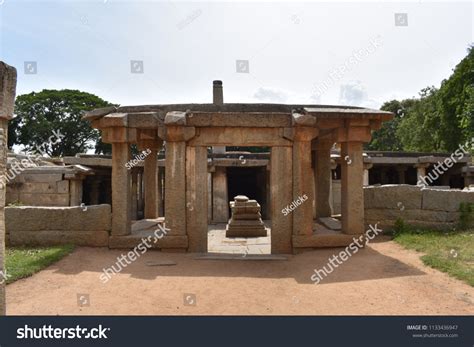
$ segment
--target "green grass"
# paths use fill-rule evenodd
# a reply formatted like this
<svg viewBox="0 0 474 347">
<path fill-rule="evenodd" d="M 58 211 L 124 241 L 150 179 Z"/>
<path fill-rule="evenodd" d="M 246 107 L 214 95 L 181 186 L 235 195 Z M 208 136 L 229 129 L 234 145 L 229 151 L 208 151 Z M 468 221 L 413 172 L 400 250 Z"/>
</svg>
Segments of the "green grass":
<svg viewBox="0 0 474 347">
<path fill-rule="evenodd" d="M 74 247 L 73 245 L 60 245 L 62 246 L 42 247 L 17 247 L 19 248 L 11 247 L 6 249 L 6 264 L 7 284 L 22 278 L 28 277 L 54 263 L 73 251 Z"/>
<path fill-rule="evenodd" d="M 474 286 L 474 229 L 465 231 L 449 232 L 416 229 L 405 225 L 404 228 L 395 234 L 394 240 L 406 248 L 415 250 L 424 254 L 421 258 L 424 264 L 431 267 L 447 273 L 452 276 Z"/>
</svg>

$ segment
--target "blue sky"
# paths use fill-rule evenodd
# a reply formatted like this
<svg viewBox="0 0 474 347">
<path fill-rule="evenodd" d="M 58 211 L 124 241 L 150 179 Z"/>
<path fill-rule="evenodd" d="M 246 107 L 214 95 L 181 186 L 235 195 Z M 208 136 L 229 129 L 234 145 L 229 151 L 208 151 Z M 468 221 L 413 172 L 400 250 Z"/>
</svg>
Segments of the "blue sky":
<svg viewBox="0 0 474 347">
<path fill-rule="evenodd" d="M 38 1 L 0 0 L 0 59 L 18 68 L 18 94 L 50 88 L 60 89 L 67 88 L 91 92 L 109 101 L 124 105 L 183 102 L 211 102 L 212 79 L 222 79 L 224 84 L 224 101 L 229 102 L 268 102 L 346 104 L 375 107 L 390 99 L 416 96 L 419 90 L 429 85 L 438 86 L 442 79 L 448 77 L 454 67 L 466 54 L 467 47 L 473 42 L 473 7 L 471 2 L 430 2 L 424 1 L 402 2 L 238 2 L 168 2 L 100 0 L 80 1 Z M 25 74 L 24 62 L 35 62 L 37 74 Z M 131 73 L 131 60 L 138 61 L 143 73 Z M 243 60 L 241 71 L 237 72 L 236 60 Z"/>
</svg>

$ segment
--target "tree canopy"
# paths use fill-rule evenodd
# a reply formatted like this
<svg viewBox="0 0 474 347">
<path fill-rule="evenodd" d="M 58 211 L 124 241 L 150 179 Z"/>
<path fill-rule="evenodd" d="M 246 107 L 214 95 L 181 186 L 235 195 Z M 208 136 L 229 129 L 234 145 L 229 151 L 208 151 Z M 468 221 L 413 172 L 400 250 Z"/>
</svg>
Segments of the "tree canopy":
<svg viewBox="0 0 474 347">
<path fill-rule="evenodd" d="M 109 148 L 100 141 L 100 134 L 98 130 L 91 128 L 89 122 L 81 120 L 83 113 L 93 109 L 113 105 L 95 95 L 81 91 L 63 89 L 65 90 L 44 90 L 40 92 L 34 92 L 18 96 L 15 102 L 15 117 L 9 122 L 8 137 L 8 144 L 10 148 L 14 145 L 23 145 L 27 151 L 37 152 L 40 147 L 42 152 L 52 156 L 68 156 L 86 152 L 87 150 L 95 148 L 96 153 L 110 152 Z M 51 141 L 53 131 L 62 135 L 61 140 L 57 142 L 57 136 Z"/>
<path fill-rule="evenodd" d="M 393 120 L 384 123 L 381 129 L 373 133 L 373 138 L 366 148 L 371 150 L 441 152 L 453 152 L 462 144 L 472 140 L 474 136 L 474 48 L 470 47 L 467 55 L 455 68 L 452 75 L 447 79 L 442 81 L 439 89 L 432 87 L 425 88 L 419 93 L 419 98 L 407 99 L 401 101 L 395 100 L 384 103 L 380 109 L 394 112 L 395 116 Z"/>
</svg>

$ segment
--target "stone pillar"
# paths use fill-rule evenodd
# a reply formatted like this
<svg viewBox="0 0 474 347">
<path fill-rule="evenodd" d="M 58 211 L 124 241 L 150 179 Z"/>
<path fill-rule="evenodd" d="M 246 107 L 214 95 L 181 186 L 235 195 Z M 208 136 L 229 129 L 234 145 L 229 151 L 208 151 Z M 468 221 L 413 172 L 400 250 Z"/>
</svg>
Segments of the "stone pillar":
<svg viewBox="0 0 474 347">
<path fill-rule="evenodd" d="M 333 214 L 330 202 L 331 196 L 331 183 L 332 179 L 331 162 L 331 150 L 333 141 L 327 140 L 319 140 L 316 142 L 315 159 L 315 168 L 314 172 L 315 178 L 315 188 L 316 214 L 316 218 L 329 217 Z"/>
<path fill-rule="evenodd" d="M 293 200 L 297 205 L 293 212 L 293 234 L 298 235 L 311 235 L 313 231 L 313 207 L 312 203 L 313 199 L 313 179 L 311 165 L 311 141 L 295 140 L 293 144 L 293 199 L 287 203 L 291 204 Z"/>
<path fill-rule="evenodd" d="M 130 170 L 127 171 L 126 164 L 130 159 L 131 155 L 129 142 L 116 142 L 112 144 L 112 235 L 116 236 L 127 235 L 131 234 L 131 208 L 130 203 L 131 199 L 130 178 Z"/>
<path fill-rule="evenodd" d="M 405 177 L 406 167 L 404 166 L 397 166 L 396 168 L 398 176 L 398 184 L 405 184 Z"/>
<path fill-rule="evenodd" d="M 212 221 L 213 211 L 213 206 L 212 185 L 212 172 L 209 172 L 207 173 L 208 177 L 208 181 L 207 185 L 208 189 L 208 223 L 209 225 Z"/>
<path fill-rule="evenodd" d="M 369 163 L 364 163 L 363 166 L 363 186 L 369 186 L 370 184 L 369 174 L 369 170 L 373 167 L 373 164 Z"/>
<path fill-rule="evenodd" d="M 91 205 L 98 205 L 99 203 L 99 198 L 100 194 L 99 189 L 100 191 L 100 185 L 101 181 L 100 180 L 96 178 L 92 178 L 90 183 L 89 200 Z"/>
<path fill-rule="evenodd" d="M 14 102 L 16 91 L 16 86 L 17 74 L 16 69 L 0 61 L 0 273 L 1 271 L 0 280 L 0 315 L 6 315 L 5 279 L 2 275 L 6 274 L 4 265 L 5 261 L 5 223 L 4 210 L 5 204 L 6 182 L 5 178 L 7 161 L 8 127 L 8 120 L 13 117 Z"/>
<path fill-rule="evenodd" d="M 131 186 L 131 217 L 134 221 L 138 219 L 137 211 L 138 213 L 138 183 L 137 185 L 138 177 L 138 171 L 132 169 L 131 176 L 132 181 Z"/>
<path fill-rule="evenodd" d="M 186 141 L 171 141 L 167 140 L 166 145 L 166 168 L 165 185 L 166 189 L 165 198 L 165 217 L 166 227 L 170 230 L 168 235 L 186 235 L 186 182 L 185 178 L 186 160 Z"/>
<path fill-rule="evenodd" d="M 415 164 L 414 166 L 417 170 L 417 185 L 427 186 L 429 185 L 429 181 L 426 178 L 426 168 L 430 167 L 429 166 L 429 163 L 418 163 L 420 164 Z"/>
<path fill-rule="evenodd" d="M 188 239 L 188 252 L 207 252 L 208 221 L 207 206 L 208 193 L 207 152 L 207 148 L 203 146 L 195 147 L 186 147 L 186 223 Z"/>
<path fill-rule="evenodd" d="M 285 215 L 282 211 L 286 206 L 290 205 L 293 199 L 292 158 L 292 147 L 282 147 L 278 146 L 271 149 L 271 159 L 270 180 L 271 190 L 270 194 L 271 214 L 271 254 L 286 253 L 291 253 L 292 249 L 291 241 L 293 225 L 293 213 Z"/>
<path fill-rule="evenodd" d="M 149 148 L 150 152 L 147 156 L 144 161 L 144 174 L 145 196 L 145 205 L 144 218 L 149 219 L 154 219 L 158 217 L 157 210 L 157 149 L 153 148 Z"/>
<path fill-rule="evenodd" d="M 141 215 L 144 216 L 143 212 L 144 208 L 143 189 L 143 170 L 139 170 L 139 171 L 137 175 L 137 200 L 137 215 Z"/>
<path fill-rule="evenodd" d="M 70 206 L 80 206 L 82 202 L 83 190 L 83 179 L 81 178 L 76 178 L 74 179 L 69 179 L 70 191 Z"/>
<path fill-rule="evenodd" d="M 342 231 L 346 234 L 362 234 L 364 231 L 364 204 L 363 181 L 363 146 L 362 142 L 342 142 L 341 161 L 341 195 Z"/>
<path fill-rule="evenodd" d="M 163 196 L 164 188 L 164 168 L 162 167 L 158 167 L 158 190 L 157 194 L 158 212 L 158 217 L 163 217 L 164 215 L 164 194 Z"/>
<path fill-rule="evenodd" d="M 229 205 L 227 181 L 226 168 L 224 167 L 215 167 L 215 171 L 213 174 L 213 182 L 212 186 L 213 190 L 213 221 L 216 223 L 227 223 L 229 219 Z"/>
</svg>

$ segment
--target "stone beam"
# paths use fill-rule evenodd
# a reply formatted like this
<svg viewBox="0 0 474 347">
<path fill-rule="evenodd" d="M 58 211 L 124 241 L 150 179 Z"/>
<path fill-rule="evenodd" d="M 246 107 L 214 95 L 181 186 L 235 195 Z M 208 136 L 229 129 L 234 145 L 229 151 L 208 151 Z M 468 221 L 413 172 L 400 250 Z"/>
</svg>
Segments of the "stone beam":
<svg viewBox="0 0 474 347">
<path fill-rule="evenodd" d="M 283 137 L 283 129 L 275 128 L 247 128 L 241 127 L 239 128 L 196 128 L 196 137 L 189 142 L 189 145 L 194 146 L 274 146 L 292 146 L 292 142 Z"/>
</svg>

